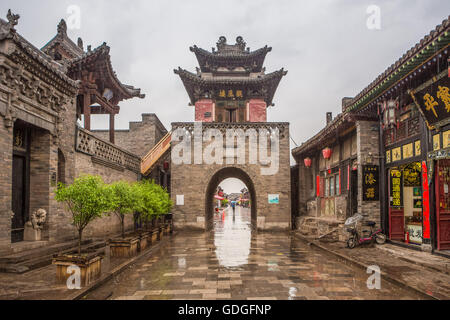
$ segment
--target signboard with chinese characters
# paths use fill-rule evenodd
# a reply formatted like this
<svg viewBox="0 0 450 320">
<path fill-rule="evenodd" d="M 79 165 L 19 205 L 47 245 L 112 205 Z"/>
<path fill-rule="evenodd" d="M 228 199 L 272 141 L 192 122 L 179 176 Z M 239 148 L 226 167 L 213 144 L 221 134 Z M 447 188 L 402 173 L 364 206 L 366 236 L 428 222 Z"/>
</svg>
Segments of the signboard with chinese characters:
<svg viewBox="0 0 450 320">
<path fill-rule="evenodd" d="M 220 98 L 233 98 L 240 99 L 244 98 L 244 91 L 241 89 L 233 90 L 235 89 L 219 89 L 217 93 L 217 96 Z"/>
<path fill-rule="evenodd" d="M 401 159 L 401 147 L 397 147 L 392 150 L 392 161 L 400 161 Z"/>
<path fill-rule="evenodd" d="M 421 110 L 429 127 L 430 128 L 434 128 L 436 124 L 443 121 L 450 117 L 450 78 L 446 76 L 427 87 L 419 91 L 414 93 L 415 99 Z"/>
<path fill-rule="evenodd" d="M 390 172 L 390 206 L 392 207 L 396 207 L 398 208 L 403 206 L 402 189 L 402 173 L 400 170 L 396 169 L 391 169 Z"/>
<path fill-rule="evenodd" d="M 386 151 L 386 163 L 390 163 L 391 161 L 391 150 L 387 150 L 389 151 Z"/>
<path fill-rule="evenodd" d="M 363 168 L 363 201 L 379 201 L 379 167 L 374 165 L 364 165 Z"/>
<path fill-rule="evenodd" d="M 403 145 L 403 159 L 407 159 L 408 158 L 413 157 L 414 154 L 412 153 L 414 152 L 413 148 L 413 144 L 411 143 Z"/>
<path fill-rule="evenodd" d="M 421 142 L 422 141 L 418 140 L 416 141 L 415 142 L 415 156 L 420 156 L 421 154 Z"/>
<path fill-rule="evenodd" d="M 450 130 L 448 130 L 442 133 L 443 144 L 443 148 L 447 148 L 450 147 Z"/>
</svg>

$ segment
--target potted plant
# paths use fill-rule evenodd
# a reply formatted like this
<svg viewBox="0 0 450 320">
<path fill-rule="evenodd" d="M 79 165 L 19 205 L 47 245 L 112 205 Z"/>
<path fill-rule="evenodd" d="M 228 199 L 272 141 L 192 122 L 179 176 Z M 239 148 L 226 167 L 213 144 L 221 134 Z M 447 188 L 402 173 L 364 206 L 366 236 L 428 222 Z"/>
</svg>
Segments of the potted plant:
<svg viewBox="0 0 450 320">
<path fill-rule="evenodd" d="M 67 269 L 74 265 L 80 268 L 81 280 L 81 285 L 87 285 L 91 282 L 99 277 L 101 272 L 101 263 L 102 257 L 97 251 L 82 252 L 81 247 L 83 231 L 90 222 L 102 216 L 103 213 L 108 210 L 109 206 L 108 194 L 104 184 L 102 178 L 98 176 L 84 175 L 75 179 L 72 185 L 67 186 L 60 183 L 55 193 L 55 197 L 56 201 L 65 203 L 72 216 L 72 223 L 78 232 L 78 249 L 68 253 L 55 256 L 52 262 L 57 268 L 57 281 L 60 283 L 66 283 L 69 276 Z"/>
<path fill-rule="evenodd" d="M 140 241 L 139 235 L 135 235 L 125 236 L 125 230 L 124 221 L 127 214 L 133 213 L 136 205 L 136 201 L 138 201 L 137 189 L 125 181 L 118 181 L 113 183 L 107 187 L 110 200 L 110 210 L 120 219 L 121 237 L 112 239 L 109 241 L 111 257 L 131 257 L 137 254 L 140 245 L 146 247 L 146 238 L 142 244 Z"/>
</svg>

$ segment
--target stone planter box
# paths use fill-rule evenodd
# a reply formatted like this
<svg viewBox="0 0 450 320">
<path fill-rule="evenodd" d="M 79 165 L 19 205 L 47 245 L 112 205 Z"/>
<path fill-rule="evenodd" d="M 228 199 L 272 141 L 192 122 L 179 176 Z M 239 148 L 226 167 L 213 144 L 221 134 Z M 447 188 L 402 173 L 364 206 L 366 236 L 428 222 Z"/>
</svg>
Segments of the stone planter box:
<svg viewBox="0 0 450 320">
<path fill-rule="evenodd" d="M 112 239 L 109 244 L 110 246 L 110 253 L 111 257 L 131 257 L 135 256 L 138 252 L 139 240 L 140 242 L 139 237 L 131 237 L 133 238 L 117 239 Z"/>
<path fill-rule="evenodd" d="M 158 237 L 159 231 L 156 229 L 154 229 L 151 233 L 151 240 L 152 244 L 155 244 L 159 239 L 159 235 Z"/>
<path fill-rule="evenodd" d="M 67 273 L 67 269 L 71 266 L 78 266 L 80 269 L 80 286 L 86 286 L 93 282 L 100 277 L 101 273 L 101 263 L 103 256 L 98 253 L 94 251 L 95 252 L 82 253 L 80 257 L 78 254 L 74 253 L 59 255 L 53 258 L 52 264 L 56 265 L 56 279 L 57 283 L 62 284 L 66 284 L 68 278 L 72 275 L 74 271 L 69 274 Z"/>
<path fill-rule="evenodd" d="M 170 232 L 170 228 L 169 223 L 165 223 L 163 227 L 163 233 L 164 235 L 168 235 Z"/>
<path fill-rule="evenodd" d="M 139 236 L 139 251 L 141 251 L 141 252 L 147 248 L 147 247 L 151 245 L 151 237 L 150 232 L 141 232 Z"/>
<path fill-rule="evenodd" d="M 159 226 L 157 230 L 158 230 L 158 240 L 161 240 L 162 239 L 164 234 L 164 230 L 162 226 Z"/>
</svg>

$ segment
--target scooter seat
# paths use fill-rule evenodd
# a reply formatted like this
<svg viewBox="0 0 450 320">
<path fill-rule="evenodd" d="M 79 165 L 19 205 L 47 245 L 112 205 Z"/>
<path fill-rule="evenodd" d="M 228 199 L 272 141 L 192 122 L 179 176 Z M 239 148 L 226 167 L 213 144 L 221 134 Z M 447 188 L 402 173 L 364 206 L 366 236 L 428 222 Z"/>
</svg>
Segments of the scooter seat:
<svg viewBox="0 0 450 320">
<path fill-rule="evenodd" d="M 372 221 L 367 221 L 365 224 L 365 225 L 370 226 L 375 226 L 376 224 L 376 222 Z"/>
</svg>

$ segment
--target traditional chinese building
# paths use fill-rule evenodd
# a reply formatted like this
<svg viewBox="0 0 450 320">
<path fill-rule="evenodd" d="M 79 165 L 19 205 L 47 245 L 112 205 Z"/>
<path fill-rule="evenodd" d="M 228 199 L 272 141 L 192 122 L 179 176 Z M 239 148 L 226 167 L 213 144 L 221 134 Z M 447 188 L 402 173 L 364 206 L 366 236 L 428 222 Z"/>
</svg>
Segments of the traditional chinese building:
<svg viewBox="0 0 450 320">
<path fill-rule="evenodd" d="M 292 150 L 292 154 L 297 164 L 297 169 L 293 171 L 297 173 L 297 189 L 293 191 L 298 199 L 298 212 L 293 212 L 296 226 L 300 231 L 306 235 L 321 237 L 325 236 L 345 241 L 345 234 L 343 224 L 347 218 L 358 212 L 364 212 L 370 220 L 379 221 L 379 194 L 378 167 L 379 163 L 378 154 L 378 121 L 376 112 L 357 115 L 345 112 L 347 105 L 351 98 L 343 98 L 342 103 L 342 112 L 333 119 L 331 112 L 327 113 L 326 120 L 326 126 L 314 136 L 300 146 Z"/>
<path fill-rule="evenodd" d="M 251 52 L 241 37 L 237 37 L 235 45 L 227 44 L 225 37 L 221 37 L 217 43 L 217 51 L 213 48 L 212 53 L 196 46 L 190 47 L 191 51 L 195 53 L 200 67 L 195 74 L 180 68 L 175 71 L 180 77 L 187 91 L 191 105 L 195 105 L 195 121 L 212 122 L 265 122 L 267 118 L 267 107 L 274 105 L 272 100 L 280 80 L 287 72 L 282 69 L 271 73 L 266 74 L 263 65 L 266 55 L 272 48 L 267 46 Z"/>
<path fill-rule="evenodd" d="M 366 211 L 364 205 L 368 203 L 376 204 L 367 198 L 370 187 L 370 173 L 367 169 L 367 159 L 372 159 L 374 172 L 379 172 L 378 181 L 380 218 L 379 223 L 392 242 L 428 250 L 445 250 L 450 248 L 450 216 L 447 172 L 449 172 L 450 120 L 448 56 L 450 40 L 450 21 L 446 19 L 387 69 L 355 97 L 349 100 L 345 104 L 341 118 L 368 116 L 378 118 L 378 130 L 373 129 L 371 134 L 357 138 L 357 150 L 361 150 L 361 154 L 356 163 L 358 170 L 362 169 L 362 174 L 358 174 L 358 182 L 364 189 L 359 188 L 364 194 L 358 196 L 364 206 L 358 210 L 372 217 L 377 216 Z M 292 151 L 301 167 L 305 156 L 297 157 L 312 143 L 308 140 L 307 144 Z M 380 142 L 378 150 L 364 150 L 367 139 Z M 300 209 L 302 205 L 302 190 L 300 196 Z M 311 185 L 305 189 L 312 191 Z"/>
<path fill-rule="evenodd" d="M 121 83 L 112 68 L 109 52 L 110 48 L 104 43 L 93 50 L 88 45 L 86 53 L 84 50 L 82 38 L 78 38 L 78 42 L 76 45 L 67 35 L 67 27 L 65 21 L 62 19 L 57 28 L 57 35 L 47 43 L 41 50 L 52 58 L 64 67 L 67 75 L 74 80 L 79 80 L 80 84 L 77 97 L 77 117 L 84 116 L 84 128 L 91 131 L 91 114 L 109 114 L 109 142 L 115 143 L 115 115 L 119 113 L 120 109 L 118 104 L 125 99 L 130 99 L 134 97 L 144 98 L 146 96 L 140 93 L 140 89 L 137 89 L 132 86 Z"/>
<path fill-rule="evenodd" d="M 68 36 L 66 24 L 63 19 L 58 25 L 56 36 L 40 50 L 18 33 L 15 28 L 20 17 L 8 11 L 7 21 L 0 19 L 0 169 L 0 253 L 22 252 L 33 249 L 55 248 L 62 242 L 68 248 L 77 235 L 70 223 L 70 214 L 65 207 L 53 199 L 58 182 L 69 184 L 80 174 L 99 174 L 107 183 L 119 180 L 135 181 L 141 178 L 141 151 L 128 142 L 134 139 L 150 149 L 168 132 L 154 114 L 143 115 L 143 120 L 130 125 L 130 130 L 120 131 L 118 145 L 115 140 L 114 119 L 120 110 L 119 103 L 125 99 L 144 97 L 140 90 L 120 82 L 112 67 L 108 47 L 105 43 L 92 51 L 89 45 L 85 51 L 81 38 L 76 45 Z M 120 230 L 119 222 L 113 217 L 103 217 L 86 228 L 86 237 L 109 237 Z M 40 239 L 28 237 L 25 231 L 32 216 L 39 209 L 45 209 L 46 219 Z M 103 138 L 101 132 L 95 133 L 90 130 L 90 114 L 110 114 L 110 126 Z M 29 266 L 24 259 L 19 266 L 0 267 L 2 269 L 25 271 Z M 133 228 L 132 218 L 126 218 L 126 229 Z M 84 119 L 84 128 L 76 123 L 82 115 Z M 10 262 L 5 256 L 1 264 Z"/>
<path fill-rule="evenodd" d="M 261 229 L 290 229 L 290 206 L 289 123 L 267 122 L 267 107 L 272 106 L 274 94 L 281 79 L 287 72 L 282 69 L 271 73 L 265 73 L 264 60 L 271 48 L 266 46 L 252 52 L 241 37 L 237 37 L 235 44 L 228 44 L 225 37 L 220 37 L 216 47 L 211 52 L 194 46 L 189 49 L 196 55 L 199 65 L 195 74 L 180 68 L 174 71 L 179 75 L 189 96 L 190 105 L 195 106 L 195 122 L 182 122 L 172 123 L 171 161 L 171 188 L 174 205 L 174 223 L 176 228 L 195 228 L 205 230 L 212 228 L 212 217 L 214 210 L 214 195 L 220 182 L 229 177 L 239 178 L 247 186 L 251 205 L 253 227 Z M 249 154 L 255 150 L 250 150 L 249 132 L 261 133 L 258 142 L 269 140 L 279 148 L 276 155 L 279 166 L 275 173 L 262 174 L 271 164 L 262 160 L 264 154 L 255 154 L 258 161 L 250 163 Z M 221 135 L 223 139 L 216 151 L 222 153 L 212 164 L 202 154 L 209 147 L 211 141 L 201 137 L 212 132 Z M 192 139 L 196 145 L 195 150 L 184 149 L 182 153 L 189 153 L 188 159 L 181 164 L 174 162 L 174 153 L 178 153 L 181 147 Z M 236 152 L 231 156 L 226 152 L 243 148 L 246 161 L 238 161 Z M 232 147 L 226 146 L 226 136 L 230 131 L 234 132 Z M 187 133 L 182 137 L 174 138 L 174 132 Z M 272 141 L 270 135 L 274 138 L 279 132 L 279 139 Z"/>
</svg>

